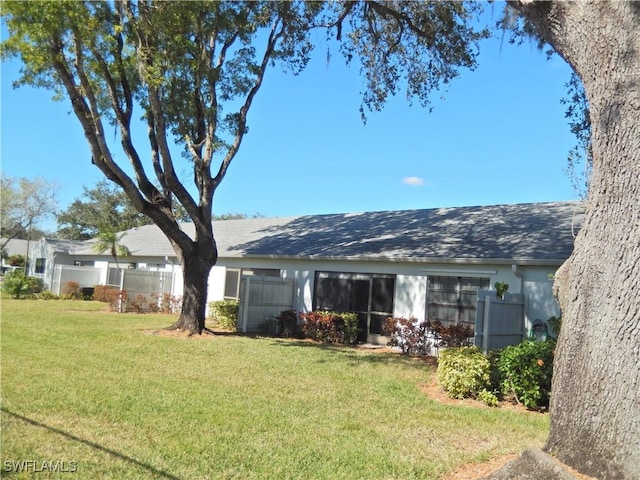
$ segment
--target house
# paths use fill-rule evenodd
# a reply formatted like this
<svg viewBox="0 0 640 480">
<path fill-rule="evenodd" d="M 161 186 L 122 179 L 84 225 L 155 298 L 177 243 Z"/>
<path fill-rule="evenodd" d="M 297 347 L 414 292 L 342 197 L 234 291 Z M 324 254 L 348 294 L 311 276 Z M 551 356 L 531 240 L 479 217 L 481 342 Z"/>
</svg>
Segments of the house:
<svg viewBox="0 0 640 480">
<path fill-rule="evenodd" d="M 382 324 L 387 316 L 439 320 L 448 323 L 475 323 L 477 290 L 490 289 L 497 282 L 508 283 L 510 292 L 522 294 L 524 298 L 523 335 L 536 320 L 545 320 L 560 313 L 552 292 L 552 275 L 572 252 L 574 237 L 582 221 L 583 211 L 579 201 L 523 204 L 300 216 L 285 218 L 261 218 L 215 221 L 214 229 L 220 257 L 209 276 L 208 301 L 239 298 L 241 279 L 253 275 L 295 280 L 295 289 L 292 307 L 299 311 L 326 309 L 358 312 L 364 340 L 374 342 L 382 341 Z M 130 257 L 120 260 L 129 269 L 172 272 L 172 294 L 181 295 L 181 271 L 169 242 L 154 224 L 126 231 L 120 241 L 132 252 Z M 54 283 L 52 269 L 61 264 L 96 269 L 100 283 L 109 283 L 116 270 L 114 259 L 94 251 L 92 241 L 74 242 L 43 240 L 38 246 L 41 265 L 46 264 L 48 269 L 42 274 L 48 286 Z M 193 224 L 182 224 L 186 233 L 193 234 Z"/>
<path fill-rule="evenodd" d="M 17 239 L 13 238 L 8 240 L 3 237 L 0 241 L 0 245 L 4 245 L 3 254 L 0 260 L 1 261 L 0 268 L 2 273 L 11 270 L 18 269 L 12 266 L 7 262 L 9 257 L 20 255 L 26 258 L 30 245 L 32 245 L 36 242 L 22 239 Z"/>
</svg>

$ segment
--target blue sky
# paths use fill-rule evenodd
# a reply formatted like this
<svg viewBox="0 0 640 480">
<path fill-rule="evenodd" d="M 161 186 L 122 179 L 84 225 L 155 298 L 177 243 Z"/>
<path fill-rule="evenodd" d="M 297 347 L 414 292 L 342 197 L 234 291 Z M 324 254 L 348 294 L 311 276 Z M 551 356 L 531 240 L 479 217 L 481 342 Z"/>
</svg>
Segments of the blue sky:
<svg viewBox="0 0 640 480">
<path fill-rule="evenodd" d="M 322 34 L 317 35 L 319 46 L 308 68 L 298 76 L 283 73 L 279 67 L 270 70 L 249 114 L 249 132 L 215 197 L 214 213 L 238 212 L 276 216 L 569 200 L 577 197 L 565 172 L 567 154 L 576 141 L 569 131 L 561 102 L 571 69 L 557 56 L 550 60 L 533 45 L 514 46 L 495 38 L 482 42 L 478 69 L 464 72 L 445 91 L 434 94 L 431 113 L 416 104 L 410 106 L 403 93 L 390 100 L 382 112 L 370 113 L 364 125 L 358 110 L 364 82 L 356 65 L 348 68 L 335 48 L 328 64 Z M 1 96 L 1 149 L 2 175 L 31 178 L 40 176 L 60 184 L 59 206 L 62 210 L 82 194 L 83 186 L 93 187 L 102 173 L 90 163 L 89 148 L 67 100 L 53 103 L 50 92 L 23 87 L 14 91 L 10 85 L 18 76 L 18 63 L 2 63 Z M 186 165 L 179 170 L 189 179 Z"/>
</svg>

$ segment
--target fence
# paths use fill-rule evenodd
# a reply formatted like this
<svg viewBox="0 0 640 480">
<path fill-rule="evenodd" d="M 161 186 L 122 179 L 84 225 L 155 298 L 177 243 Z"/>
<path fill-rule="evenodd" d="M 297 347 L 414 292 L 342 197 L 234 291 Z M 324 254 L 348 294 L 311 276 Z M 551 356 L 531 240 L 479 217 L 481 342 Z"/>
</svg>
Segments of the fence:
<svg viewBox="0 0 640 480">
<path fill-rule="evenodd" d="M 243 276 L 240 283 L 240 297 L 238 319 L 238 329 L 244 333 L 252 333 L 265 332 L 268 327 L 268 319 L 278 315 L 281 311 L 293 309 L 295 289 L 295 281 L 293 280 L 262 276 Z M 269 333 L 278 333 L 274 331 Z"/>
<path fill-rule="evenodd" d="M 126 308 L 131 309 L 130 301 L 138 301 L 139 305 L 148 305 L 163 298 L 166 294 L 171 295 L 173 283 L 173 273 L 165 271 L 149 271 L 128 269 L 116 270 L 119 274 L 113 275 L 111 271 L 109 276 L 111 280 L 115 279 L 117 283 L 112 281 L 109 285 L 119 290 L 126 290 L 129 301 Z M 55 265 L 51 291 L 58 295 L 64 293 L 64 288 L 68 282 L 77 282 L 81 288 L 92 288 L 100 284 L 101 269 L 93 267 L 84 267 L 65 265 Z"/>
<path fill-rule="evenodd" d="M 173 276 L 172 272 L 162 271 L 150 271 L 123 269 L 122 272 L 120 290 L 126 290 L 129 302 L 125 310 L 131 310 L 131 301 L 135 302 L 145 310 L 144 306 L 162 300 L 165 294 L 171 295 L 172 291 Z"/>
<path fill-rule="evenodd" d="M 485 351 L 502 348 L 520 343 L 523 338 L 524 326 L 524 296 L 520 294 L 505 293 L 503 299 L 498 298 L 495 291 L 482 290 L 478 291 L 474 343 Z"/>
<path fill-rule="evenodd" d="M 68 265 L 55 265 L 51 288 L 51 292 L 57 295 L 65 294 L 64 290 L 68 282 L 77 282 L 81 288 L 91 288 L 98 284 L 99 284 L 101 271 L 99 268 L 74 266 Z"/>
</svg>

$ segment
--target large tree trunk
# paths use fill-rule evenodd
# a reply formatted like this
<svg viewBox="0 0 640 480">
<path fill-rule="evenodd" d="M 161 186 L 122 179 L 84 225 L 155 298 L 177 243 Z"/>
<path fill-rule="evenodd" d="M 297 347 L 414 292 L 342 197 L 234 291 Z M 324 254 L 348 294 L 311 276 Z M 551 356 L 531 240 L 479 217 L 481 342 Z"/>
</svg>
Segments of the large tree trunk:
<svg viewBox="0 0 640 480">
<path fill-rule="evenodd" d="M 180 252 L 179 259 L 181 256 L 183 276 L 183 299 L 181 313 L 177 322 L 169 328 L 182 330 L 192 334 L 201 334 L 205 328 L 205 323 L 209 274 L 217 259 L 216 249 L 209 242 L 193 243 L 194 248 L 187 252 Z"/>
<path fill-rule="evenodd" d="M 531 20 L 546 40 L 568 61 L 583 80 L 590 107 L 592 127 L 593 168 L 584 224 L 576 239 L 574 253 L 557 273 L 555 288 L 562 310 L 563 322 L 556 355 L 551 404 L 551 429 L 546 449 L 567 464 L 582 472 L 604 479 L 640 479 L 640 103 L 640 2 L 593 2 L 559 3 L 523 2 L 515 6 Z"/>
</svg>

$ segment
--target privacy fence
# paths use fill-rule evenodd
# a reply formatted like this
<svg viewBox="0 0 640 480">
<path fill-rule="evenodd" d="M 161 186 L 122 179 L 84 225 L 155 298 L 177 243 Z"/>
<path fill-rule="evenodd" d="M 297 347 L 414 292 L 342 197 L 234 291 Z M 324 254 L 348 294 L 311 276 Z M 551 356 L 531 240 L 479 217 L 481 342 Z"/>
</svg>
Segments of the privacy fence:
<svg viewBox="0 0 640 480">
<path fill-rule="evenodd" d="M 238 329 L 244 333 L 262 333 L 266 332 L 276 334 L 278 331 L 267 331 L 271 329 L 275 329 L 277 324 L 273 320 L 282 310 L 293 310 L 295 291 L 295 280 L 261 276 L 243 276 L 240 285 L 240 296 L 238 318 Z"/>
<path fill-rule="evenodd" d="M 486 351 L 503 348 L 507 346 L 517 344 L 523 339 L 524 327 L 524 298 L 523 294 L 505 293 L 502 299 L 498 298 L 495 291 L 478 290 L 475 329 L 474 344 Z"/>
<path fill-rule="evenodd" d="M 174 276 L 172 272 L 138 270 L 126 269 L 110 269 L 108 285 L 119 291 L 126 291 L 129 301 L 137 300 L 139 304 L 149 305 L 153 302 L 161 301 L 166 295 L 170 296 L 173 290 Z M 63 265 L 58 265 L 55 267 L 51 291 L 58 295 L 64 294 L 65 287 L 70 282 L 77 282 L 81 289 L 91 289 L 100 283 L 101 272 L 100 268 Z M 128 307 L 122 306 L 123 310 Z"/>
</svg>

